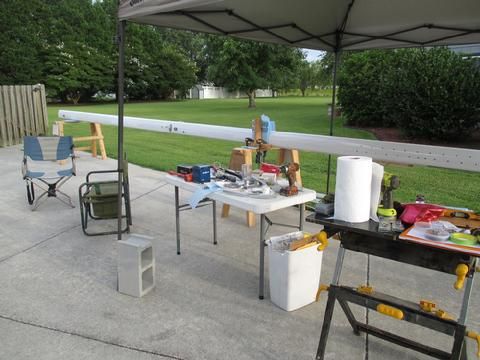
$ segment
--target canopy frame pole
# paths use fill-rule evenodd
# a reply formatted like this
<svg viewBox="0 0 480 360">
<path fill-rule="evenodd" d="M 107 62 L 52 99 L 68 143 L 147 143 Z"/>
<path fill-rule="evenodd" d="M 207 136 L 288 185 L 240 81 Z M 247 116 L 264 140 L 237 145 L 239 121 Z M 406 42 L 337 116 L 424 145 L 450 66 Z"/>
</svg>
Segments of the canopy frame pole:
<svg viewBox="0 0 480 360">
<path fill-rule="evenodd" d="M 124 74 L 125 52 L 125 37 L 126 21 L 121 19 L 118 24 L 117 32 L 118 52 L 118 89 L 117 93 L 118 109 L 118 136 L 117 163 L 118 177 L 117 210 L 117 240 L 122 240 L 122 204 L 123 182 L 123 144 L 124 138 L 123 134 L 124 126 Z"/>
<path fill-rule="evenodd" d="M 335 117 L 336 107 L 336 98 L 337 76 L 337 71 L 341 54 L 342 48 L 342 42 L 345 31 L 350 14 L 356 0 L 351 0 L 350 4 L 349 4 L 341 25 L 339 29 L 336 31 L 335 38 L 336 42 L 334 51 L 335 57 L 333 73 L 333 83 L 332 100 L 332 104 L 330 118 L 330 124 L 329 135 L 333 137 L 333 125 Z M 330 188 L 330 183 L 331 161 L 331 153 L 328 157 L 327 178 L 326 192 L 328 195 Z"/>
<path fill-rule="evenodd" d="M 336 109 L 336 98 L 337 76 L 337 71 L 340 58 L 341 54 L 341 50 L 336 50 L 334 54 L 335 54 L 334 66 L 333 71 L 333 83 L 332 98 L 332 102 L 330 118 L 330 122 L 329 135 L 333 137 L 333 127 Z M 331 162 L 331 154 L 328 155 L 327 179 L 326 193 L 328 194 L 330 189 L 330 184 Z"/>
</svg>

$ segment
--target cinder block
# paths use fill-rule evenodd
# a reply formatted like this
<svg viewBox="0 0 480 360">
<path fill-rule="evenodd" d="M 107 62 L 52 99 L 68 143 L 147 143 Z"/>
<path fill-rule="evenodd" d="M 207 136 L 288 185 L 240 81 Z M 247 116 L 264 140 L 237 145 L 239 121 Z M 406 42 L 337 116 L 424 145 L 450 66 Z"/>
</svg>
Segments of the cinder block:
<svg viewBox="0 0 480 360">
<path fill-rule="evenodd" d="M 118 291 L 125 294 L 137 297 L 142 297 L 155 287 L 155 257 L 151 237 L 136 234 L 132 234 L 125 240 L 117 241 L 118 247 Z"/>
</svg>

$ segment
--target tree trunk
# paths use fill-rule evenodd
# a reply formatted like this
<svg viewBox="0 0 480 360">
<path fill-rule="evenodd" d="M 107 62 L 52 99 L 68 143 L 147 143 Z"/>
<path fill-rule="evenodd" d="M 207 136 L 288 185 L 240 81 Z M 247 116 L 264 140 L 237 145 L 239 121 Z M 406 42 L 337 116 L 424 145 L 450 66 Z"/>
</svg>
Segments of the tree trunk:
<svg viewBox="0 0 480 360">
<path fill-rule="evenodd" d="M 255 95 L 255 91 L 254 89 L 252 90 L 248 90 L 247 93 L 249 100 L 249 108 L 256 108 Z"/>
<path fill-rule="evenodd" d="M 302 88 L 301 90 L 300 88 L 302 95 L 302 97 L 305 97 L 305 93 L 306 89 Z"/>
</svg>

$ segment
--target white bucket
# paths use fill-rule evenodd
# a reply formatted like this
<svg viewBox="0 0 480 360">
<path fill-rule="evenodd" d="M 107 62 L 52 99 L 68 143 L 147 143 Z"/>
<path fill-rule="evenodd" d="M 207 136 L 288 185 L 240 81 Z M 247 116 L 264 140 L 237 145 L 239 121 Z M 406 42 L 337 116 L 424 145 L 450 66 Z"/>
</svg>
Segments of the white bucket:
<svg viewBox="0 0 480 360">
<path fill-rule="evenodd" d="M 287 311 L 292 311 L 307 305 L 315 301 L 319 286 L 323 252 L 317 250 L 318 245 L 314 245 L 303 249 L 292 251 L 287 250 L 283 251 L 275 250 L 275 244 L 285 240 L 285 235 L 271 238 L 266 242 L 269 246 L 269 276 L 270 294 L 271 300 L 274 304 Z M 291 236 L 297 233 L 287 234 Z"/>
</svg>

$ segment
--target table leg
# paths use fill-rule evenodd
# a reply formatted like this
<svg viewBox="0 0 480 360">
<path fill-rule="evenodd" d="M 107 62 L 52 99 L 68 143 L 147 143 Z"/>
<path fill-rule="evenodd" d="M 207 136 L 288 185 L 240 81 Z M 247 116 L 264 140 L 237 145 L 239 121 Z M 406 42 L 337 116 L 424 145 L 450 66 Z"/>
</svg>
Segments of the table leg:
<svg viewBox="0 0 480 360">
<path fill-rule="evenodd" d="M 213 244 L 216 245 L 217 245 L 217 230 L 216 205 L 216 201 L 214 200 L 212 200 L 213 216 Z"/>
<path fill-rule="evenodd" d="M 304 212 L 305 208 L 305 204 L 301 203 L 303 204 L 300 204 L 300 213 L 299 230 L 302 231 L 303 231 L 305 219 Z"/>
<path fill-rule="evenodd" d="M 179 199 L 179 190 L 178 186 L 175 186 L 175 206 L 176 226 L 176 233 L 177 251 L 177 255 L 180 255 L 180 218 Z"/>
<path fill-rule="evenodd" d="M 259 275 L 259 299 L 262 300 L 264 299 L 264 256 L 265 238 L 266 218 L 264 214 L 261 214 L 260 219 L 260 242 Z"/>
</svg>

